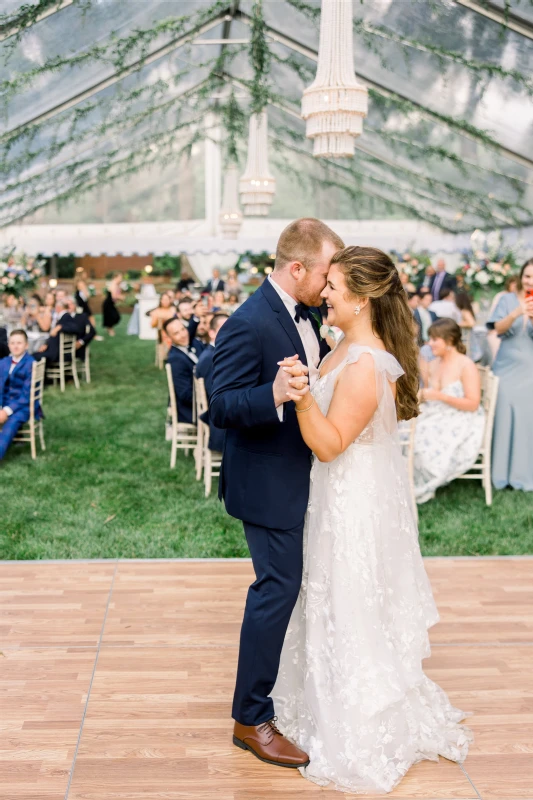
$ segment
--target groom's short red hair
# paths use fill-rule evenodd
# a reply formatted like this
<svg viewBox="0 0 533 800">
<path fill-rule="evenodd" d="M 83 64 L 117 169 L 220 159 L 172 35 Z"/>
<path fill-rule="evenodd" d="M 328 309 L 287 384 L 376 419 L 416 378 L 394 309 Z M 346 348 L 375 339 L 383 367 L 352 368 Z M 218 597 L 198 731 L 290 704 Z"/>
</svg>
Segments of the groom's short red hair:
<svg viewBox="0 0 533 800">
<path fill-rule="evenodd" d="M 334 244 L 339 250 L 344 248 L 344 243 L 336 233 L 323 222 L 315 218 L 301 218 L 289 224 L 283 231 L 279 239 L 276 252 L 275 270 L 281 270 L 288 264 L 297 260 L 307 269 L 311 269 L 317 256 L 321 253 L 324 242 L 328 241 Z"/>
</svg>

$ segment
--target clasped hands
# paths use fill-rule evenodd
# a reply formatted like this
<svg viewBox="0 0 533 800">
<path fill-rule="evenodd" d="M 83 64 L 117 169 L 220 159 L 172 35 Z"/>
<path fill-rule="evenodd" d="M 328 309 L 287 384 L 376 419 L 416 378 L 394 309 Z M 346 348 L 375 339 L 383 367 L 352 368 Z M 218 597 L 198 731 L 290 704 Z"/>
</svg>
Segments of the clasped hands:
<svg viewBox="0 0 533 800">
<path fill-rule="evenodd" d="M 273 384 L 274 401 L 277 407 L 290 400 L 294 401 L 299 406 L 309 392 L 309 380 L 308 376 L 309 370 L 299 359 L 298 354 L 278 362 L 279 369 Z"/>
</svg>

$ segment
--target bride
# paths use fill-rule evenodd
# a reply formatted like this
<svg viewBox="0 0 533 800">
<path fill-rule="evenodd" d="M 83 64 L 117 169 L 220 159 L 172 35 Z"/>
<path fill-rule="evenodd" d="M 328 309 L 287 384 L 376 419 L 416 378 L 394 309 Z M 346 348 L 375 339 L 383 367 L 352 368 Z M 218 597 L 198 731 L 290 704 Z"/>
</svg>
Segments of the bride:
<svg viewBox="0 0 533 800">
<path fill-rule="evenodd" d="M 406 467 L 398 444 L 397 421 L 417 416 L 418 371 L 417 350 L 412 333 L 412 316 L 396 268 L 387 255 L 374 248 L 348 247 L 334 255 L 323 296 L 328 306 L 328 323 L 342 329 L 344 336 L 321 364 L 321 374 L 310 395 L 303 375 L 298 392 L 289 395 L 296 405 L 302 436 L 314 453 L 310 497 L 304 536 L 304 573 L 301 591 L 285 639 L 277 682 L 272 692 L 281 732 L 309 754 L 310 764 L 300 770 L 307 779 L 324 786 L 331 782 L 338 791 L 361 793 L 390 792 L 412 765 L 423 759 L 438 761 L 439 754 L 454 761 L 464 761 L 472 737 L 470 730 L 458 723 L 468 715 L 452 706 L 443 690 L 423 673 L 422 660 L 430 655 L 428 630 L 439 618 L 419 548 L 417 527 L 410 497 Z M 306 369 L 289 358 L 284 363 L 295 377 L 301 377 Z"/>
</svg>

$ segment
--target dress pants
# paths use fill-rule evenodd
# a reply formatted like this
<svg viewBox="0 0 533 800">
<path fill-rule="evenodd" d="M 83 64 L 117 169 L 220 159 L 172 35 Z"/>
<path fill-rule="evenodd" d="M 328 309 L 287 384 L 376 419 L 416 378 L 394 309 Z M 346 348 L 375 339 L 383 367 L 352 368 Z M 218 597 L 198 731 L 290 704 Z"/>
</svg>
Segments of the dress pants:
<svg viewBox="0 0 533 800">
<path fill-rule="evenodd" d="M 246 726 L 258 725 L 273 718 L 274 714 L 273 700 L 269 697 L 276 681 L 284 638 L 301 587 L 303 559 L 303 537 L 304 519 L 301 524 L 291 530 L 277 530 L 244 523 L 244 529 L 257 580 L 249 587 L 241 632 L 237 677 L 232 714 L 235 720 Z"/>
<path fill-rule="evenodd" d="M 3 459 L 18 430 L 22 424 L 28 421 L 29 416 L 27 411 L 19 411 L 10 415 L 0 430 L 0 460 Z"/>
</svg>

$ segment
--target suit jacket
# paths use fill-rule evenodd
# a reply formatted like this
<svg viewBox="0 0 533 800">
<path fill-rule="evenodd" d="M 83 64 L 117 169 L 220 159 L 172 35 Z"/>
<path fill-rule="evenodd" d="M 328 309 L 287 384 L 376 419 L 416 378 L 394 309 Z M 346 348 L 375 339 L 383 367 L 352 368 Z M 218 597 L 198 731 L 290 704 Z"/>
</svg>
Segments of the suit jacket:
<svg viewBox="0 0 533 800">
<path fill-rule="evenodd" d="M 456 289 L 456 278 L 451 274 L 446 272 L 440 286 L 439 292 L 444 288 Z M 436 273 L 432 278 L 429 286 L 434 300 L 439 300 L 440 297 L 433 297 L 433 290 L 434 285 L 439 273 Z"/>
<path fill-rule="evenodd" d="M 85 355 L 85 347 L 94 337 L 96 333 L 86 314 L 76 314 L 73 316 L 67 313 L 62 315 L 57 324 L 61 326 L 61 332 L 68 334 L 74 334 L 78 340 L 83 340 L 84 346 L 80 347 L 76 352 L 78 358 L 83 359 Z M 36 354 L 37 361 L 45 357 L 48 362 L 58 362 L 60 357 L 59 350 L 59 333 L 55 336 L 50 336 L 46 342 L 46 351 Z"/>
<path fill-rule="evenodd" d="M 420 346 L 424 343 L 422 337 L 422 322 L 419 311 L 418 309 L 415 309 L 413 314 L 415 323 L 418 329 L 418 334 L 417 339 Z M 438 318 L 436 314 L 428 309 L 431 319 L 431 323 L 435 322 Z"/>
<path fill-rule="evenodd" d="M 21 359 L 15 366 L 10 376 L 11 356 L 0 359 L 0 408 L 7 406 L 24 421 L 28 421 L 30 414 L 30 403 L 32 368 L 34 359 L 28 352 Z M 43 415 L 38 403 L 35 403 L 35 412 L 38 419 Z"/>
<path fill-rule="evenodd" d="M 205 289 L 206 292 L 213 293 L 219 291 L 225 291 L 225 282 L 221 279 L 214 280 L 214 279 L 210 278 L 207 283 Z"/>
<path fill-rule="evenodd" d="M 273 383 L 279 368 L 277 362 L 297 352 L 302 362 L 307 364 L 305 350 L 293 320 L 279 295 L 268 280 L 229 318 L 218 333 L 214 356 L 213 385 L 210 407 L 210 418 L 216 427 L 226 429 L 226 435 L 219 495 L 223 497 L 229 514 L 246 522 L 270 528 L 288 530 L 301 524 L 308 504 L 311 452 L 301 437 L 293 402 L 284 404 L 284 421 L 280 422 L 273 398 Z M 329 350 L 326 341 L 320 340 L 320 354 L 323 358 Z M 318 338 L 319 332 L 318 324 L 311 320 Z"/>
<path fill-rule="evenodd" d="M 178 422 L 189 423 L 193 423 L 193 378 L 195 363 L 189 356 L 177 347 L 172 345 L 168 352 L 167 361 L 171 368 L 178 413 Z"/>
<path fill-rule="evenodd" d="M 208 345 L 204 350 L 196 366 L 195 373 L 198 379 L 203 377 L 207 396 L 209 404 L 213 389 L 213 362 L 215 349 L 213 345 Z M 209 425 L 210 433 L 209 444 L 209 448 L 214 451 L 222 452 L 224 445 L 225 431 L 215 426 L 210 418 L 209 409 L 201 418 L 203 422 Z"/>
</svg>

